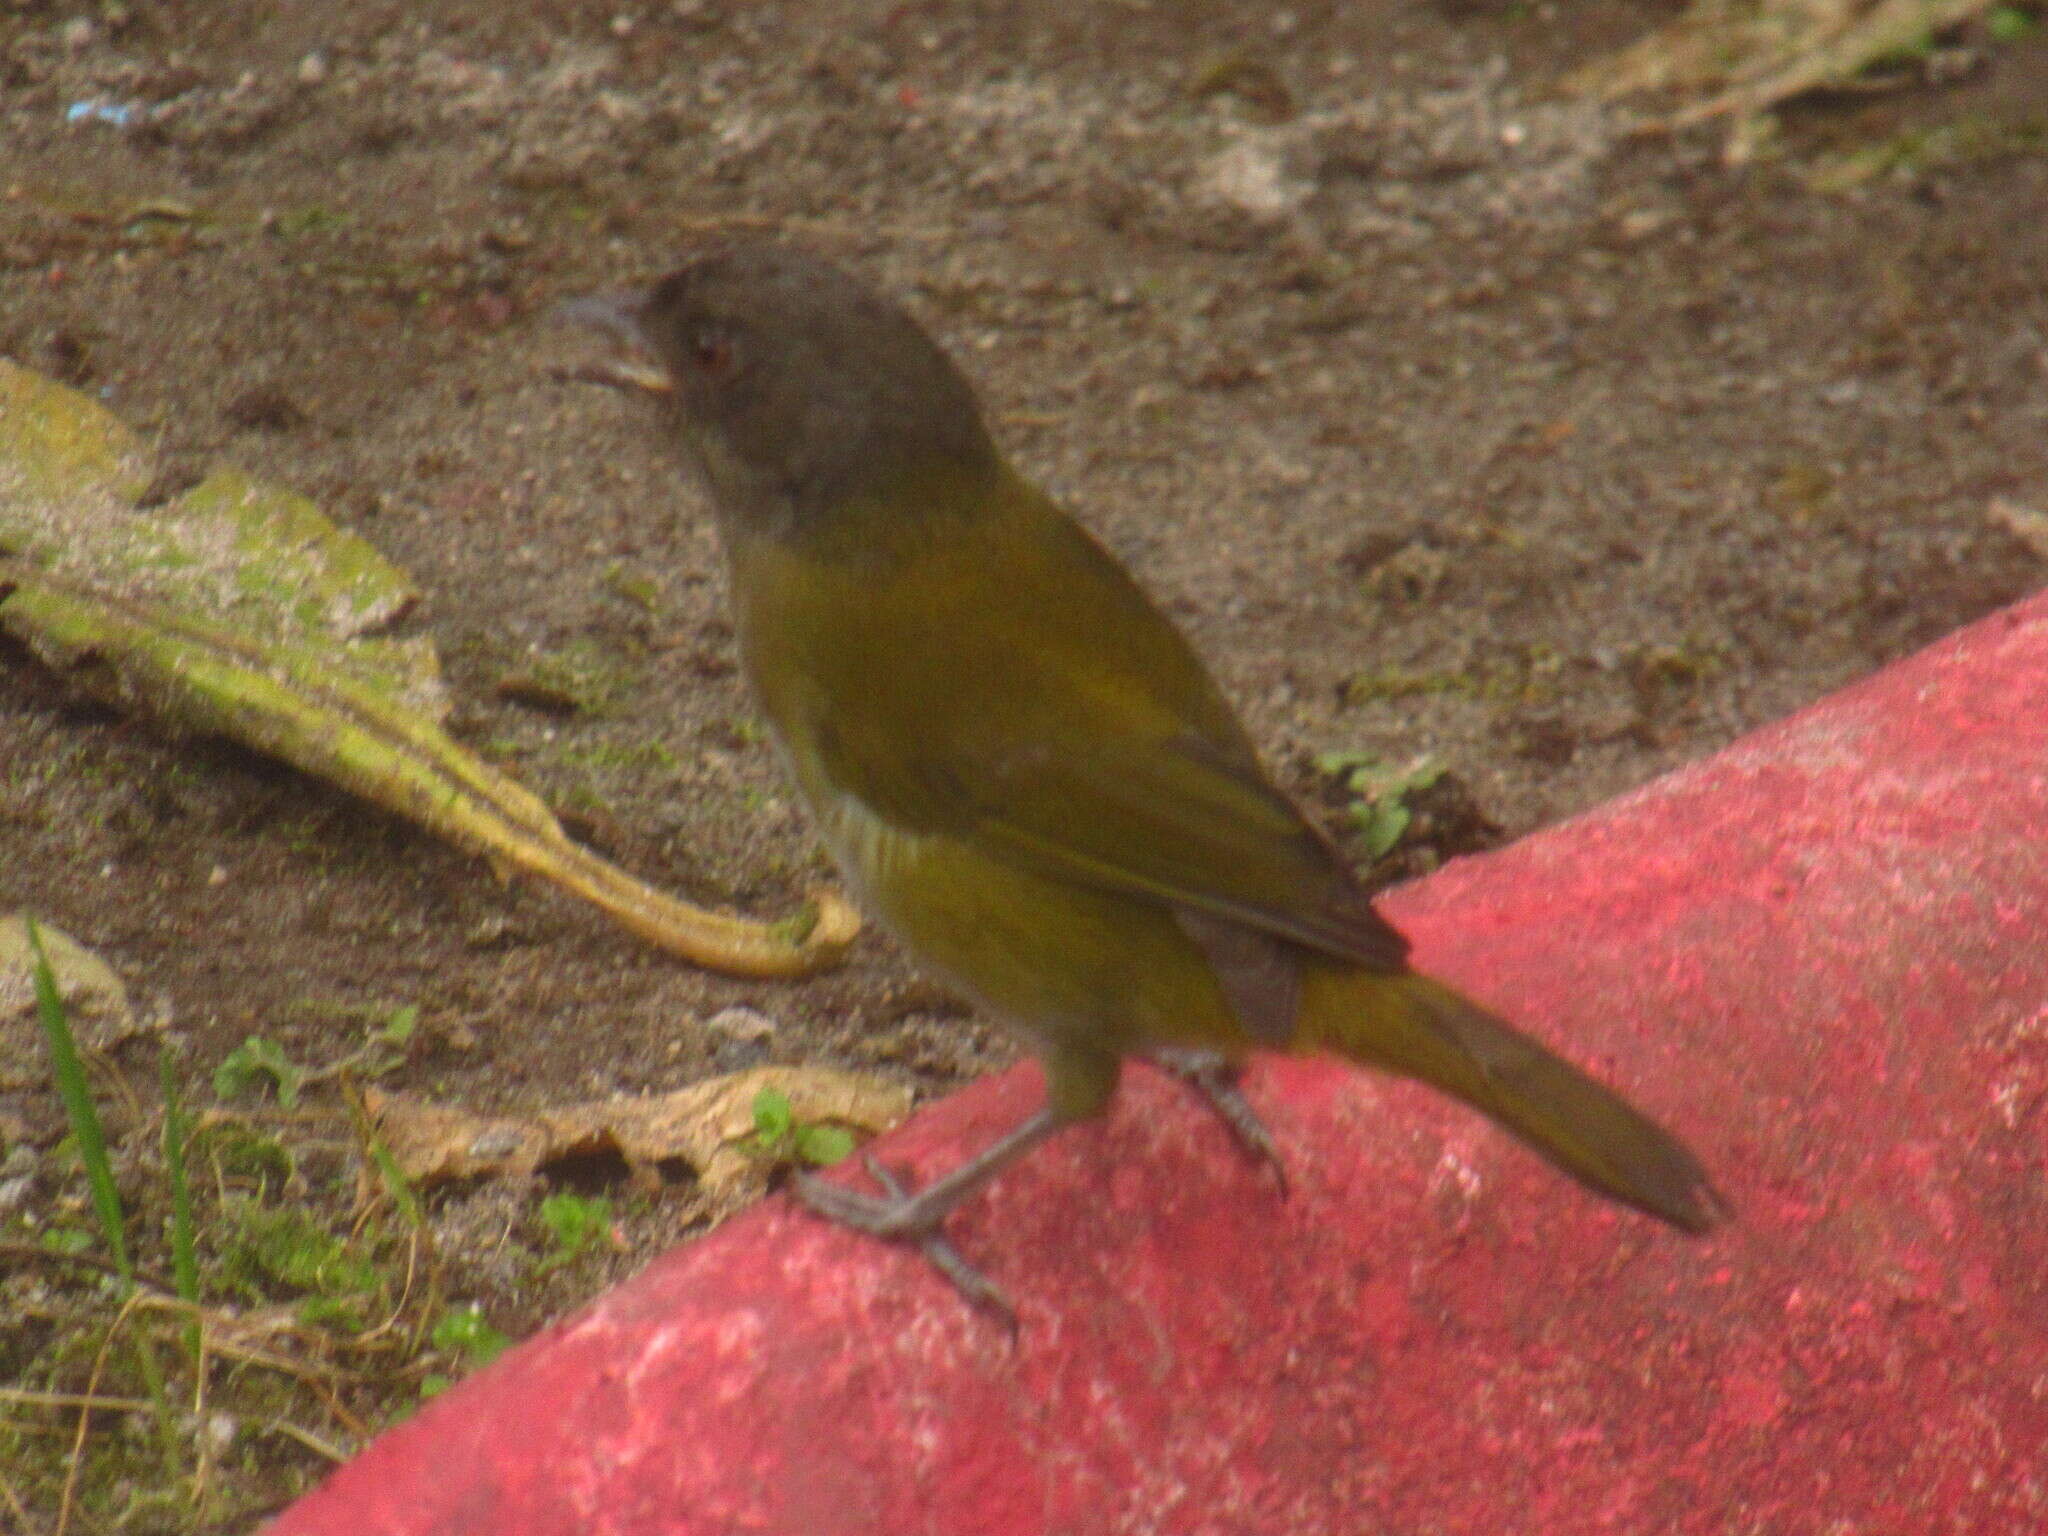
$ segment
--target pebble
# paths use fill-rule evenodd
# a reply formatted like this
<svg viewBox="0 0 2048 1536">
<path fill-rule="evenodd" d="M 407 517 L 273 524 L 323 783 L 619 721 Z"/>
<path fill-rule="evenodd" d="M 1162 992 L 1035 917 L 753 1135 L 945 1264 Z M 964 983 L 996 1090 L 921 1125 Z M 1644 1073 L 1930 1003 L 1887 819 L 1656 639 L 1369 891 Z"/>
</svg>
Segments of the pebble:
<svg viewBox="0 0 2048 1536">
<path fill-rule="evenodd" d="M 735 1005 L 724 1009 L 706 1020 L 706 1028 L 740 1041 L 756 1041 L 768 1039 L 776 1032 L 777 1027 L 773 1020 L 759 1010 L 743 1005 Z"/>
<path fill-rule="evenodd" d="M 1305 201 L 1313 187 L 1303 179 L 1288 177 L 1282 152 L 1275 144 L 1246 138 L 1208 159 L 1198 170 L 1195 183 L 1199 194 L 1206 200 L 1222 204 L 1258 218 L 1288 213 Z"/>
</svg>

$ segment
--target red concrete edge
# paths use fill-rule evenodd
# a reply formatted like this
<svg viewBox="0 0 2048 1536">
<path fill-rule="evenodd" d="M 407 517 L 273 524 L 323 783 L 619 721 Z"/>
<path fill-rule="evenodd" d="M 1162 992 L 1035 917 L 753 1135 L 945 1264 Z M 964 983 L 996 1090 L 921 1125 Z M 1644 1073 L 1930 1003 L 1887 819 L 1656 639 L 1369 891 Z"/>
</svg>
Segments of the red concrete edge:
<svg viewBox="0 0 2048 1536">
<path fill-rule="evenodd" d="M 1389 896 L 1426 965 L 1473 989 L 1627 1089 L 1691 1140 L 1737 1205 L 1737 1222 L 1694 1242 L 1588 1197 L 1473 1116 L 1415 1088 L 1318 1062 L 1264 1062 L 1248 1081 L 1296 1179 L 1287 1202 L 1171 1084 L 1134 1070 L 1109 1122 L 1059 1137 L 956 1219 L 957 1240 L 1020 1304 L 1019 1338 L 971 1313 L 915 1259 L 821 1225 L 777 1198 L 682 1249 L 423 1408 L 278 1519 L 271 1536 L 359 1533 L 1101 1533 L 2048 1531 L 2048 595 L 2040 595 L 1616 803 Z M 923 1112 L 878 1150 L 920 1172 L 944 1166 L 1024 1113 L 1038 1089 L 1027 1069 L 978 1085 Z"/>
</svg>

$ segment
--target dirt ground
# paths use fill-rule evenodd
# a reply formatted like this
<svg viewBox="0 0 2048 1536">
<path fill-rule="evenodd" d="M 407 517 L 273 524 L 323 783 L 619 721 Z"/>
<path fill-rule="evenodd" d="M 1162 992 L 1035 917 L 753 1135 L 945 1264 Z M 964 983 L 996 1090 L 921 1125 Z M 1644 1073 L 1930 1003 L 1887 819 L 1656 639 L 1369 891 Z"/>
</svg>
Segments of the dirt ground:
<svg viewBox="0 0 2048 1536">
<path fill-rule="evenodd" d="M 88 389 L 161 447 L 168 485 L 223 459 L 305 491 L 411 571 L 431 597 L 406 623 L 440 644 L 464 738 L 544 792 L 580 834 L 657 884 L 770 916 L 825 871 L 736 679 L 708 522 L 630 400 L 549 379 L 568 344 L 545 317 L 558 298 L 658 273 L 720 225 L 786 231 L 902 294 L 967 367 L 1015 457 L 1108 539 L 1192 631 L 1292 788 L 1345 822 L 1315 756 L 1350 749 L 1450 770 L 1394 873 L 1568 816 L 1723 743 L 2041 584 L 2048 558 L 1993 508 L 2048 509 L 2048 28 L 1993 45 L 1948 80 L 1797 105 L 1757 161 L 1724 166 L 1719 131 L 1632 134 L 1625 116 L 1552 89 L 1561 72 L 1671 16 L 1654 4 L 904 4 L 317 4 L 206 0 L 77 7 L 15 2 L 0 12 L 0 354 Z M 843 969 L 799 985 L 732 980 L 676 965 L 564 897 L 496 883 L 479 862 L 285 769 L 86 704 L 21 648 L 0 648 L 0 911 L 24 906 L 99 951 L 182 1041 L 198 1080 L 249 1034 L 316 1064 L 354 1047 L 361 1018 L 416 1004 L 420 1031 L 388 1085 L 491 1109 L 664 1089 L 760 1060 L 861 1066 L 939 1093 L 1012 1057 L 871 932 Z M 700 1219 L 687 1194 L 633 1208 L 614 1261 L 528 1285 L 502 1239 L 531 1220 L 534 1190 L 486 1185 L 432 1205 L 451 1286 L 517 1335 Z M 29 1148 L 5 1223 L 56 1195 L 45 1153 L 64 1129 L 53 1093 L 0 1089 L 0 1149 Z M 605 671 L 605 707 L 563 716 L 500 694 L 506 676 L 564 655 Z M 346 1143 L 333 1100 L 315 1095 L 287 1133 Z M 305 1194 L 345 1211 L 353 1188 L 336 1165 Z M 739 1004 L 774 1027 L 706 1027 Z M 150 1049 L 113 1064 L 153 1084 Z"/>
</svg>

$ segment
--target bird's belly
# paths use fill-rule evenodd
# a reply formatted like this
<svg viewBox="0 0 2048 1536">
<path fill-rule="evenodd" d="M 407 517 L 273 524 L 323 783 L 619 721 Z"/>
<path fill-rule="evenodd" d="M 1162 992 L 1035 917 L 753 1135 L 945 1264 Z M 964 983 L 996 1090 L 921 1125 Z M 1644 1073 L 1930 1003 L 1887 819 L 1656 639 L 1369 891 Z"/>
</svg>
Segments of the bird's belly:
<svg viewBox="0 0 2048 1536">
<path fill-rule="evenodd" d="M 1126 1053 L 1159 1046 L 1201 1046 L 1234 1053 L 1244 1042 L 1206 962 L 1161 905 L 1044 877 L 982 853 L 959 837 L 906 832 L 887 825 L 847 796 L 817 806 L 826 843 L 859 896 L 922 962 L 1035 1043 L 1067 1038 Z"/>
</svg>

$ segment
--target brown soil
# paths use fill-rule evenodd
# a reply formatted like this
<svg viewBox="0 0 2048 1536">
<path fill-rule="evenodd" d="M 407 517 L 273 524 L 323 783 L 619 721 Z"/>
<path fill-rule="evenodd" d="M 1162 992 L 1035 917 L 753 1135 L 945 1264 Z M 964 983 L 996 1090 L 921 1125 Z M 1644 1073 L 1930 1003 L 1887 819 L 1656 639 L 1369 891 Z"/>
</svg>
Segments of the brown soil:
<svg viewBox="0 0 2048 1536">
<path fill-rule="evenodd" d="M 787 230 L 903 295 L 967 366 L 1016 458 L 1110 541 L 1195 635 L 1291 785 L 1342 817 L 1312 758 L 1338 748 L 1447 763 L 1453 802 L 1398 871 L 1569 815 L 1788 711 L 2041 583 L 2044 558 L 1989 512 L 1994 500 L 2048 508 L 2048 35 L 1994 46 L 1958 81 L 1795 108 L 1771 157 L 1731 170 L 1714 134 L 1627 136 L 1618 118 L 1548 90 L 1562 69 L 1667 17 L 1665 6 L 1218 4 L 605 5 L 129 3 L 116 25 L 17 0 L 0 22 L 0 353 L 88 388 L 161 446 L 171 475 L 223 458 L 310 493 L 419 577 L 467 738 L 528 779 L 605 852 L 682 893 L 772 915 L 824 870 L 735 678 L 707 521 L 630 401 L 547 378 L 565 345 L 544 320 L 557 298 L 661 272 L 692 237 L 726 222 Z M 729 980 L 672 964 L 567 898 L 497 884 L 477 862 L 285 769 L 80 703 L 21 649 L 0 649 L 0 911 L 23 905 L 98 950 L 188 1046 L 196 1079 L 251 1033 L 315 1064 L 360 1042 L 346 1012 L 418 1004 L 422 1031 L 391 1085 L 491 1108 L 669 1088 L 760 1059 L 868 1066 L 936 1093 L 1011 1058 L 1006 1042 L 923 985 L 886 937 L 867 935 L 843 970 L 797 986 Z M 493 1267 L 491 1235 L 530 1219 L 532 1192 L 487 1187 L 435 1204 L 452 1289 L 519 1333 L 574 1296 Z M 557 717 L 493 693 L 536 653 L 572 649 L 610 669 L 611 709 Z M 0 1141 L 46 1148 L 63 1130 L 52 1093 L 0 1094 Z M 1897 163 L 1843 192 L 1813 190 L 1814 168 L 1881 145 Z M 696 1219 L 684 1194 L 631 1217 L 636 1256 Z M 766 1041 L 703 1026 L 737 1003 L 774 1021 Z M 66 113 L 93 101 L 132 110 L 128 127 Z M 146 1084 L 152 1052 L 117 1061 Z"/>
</svg>

